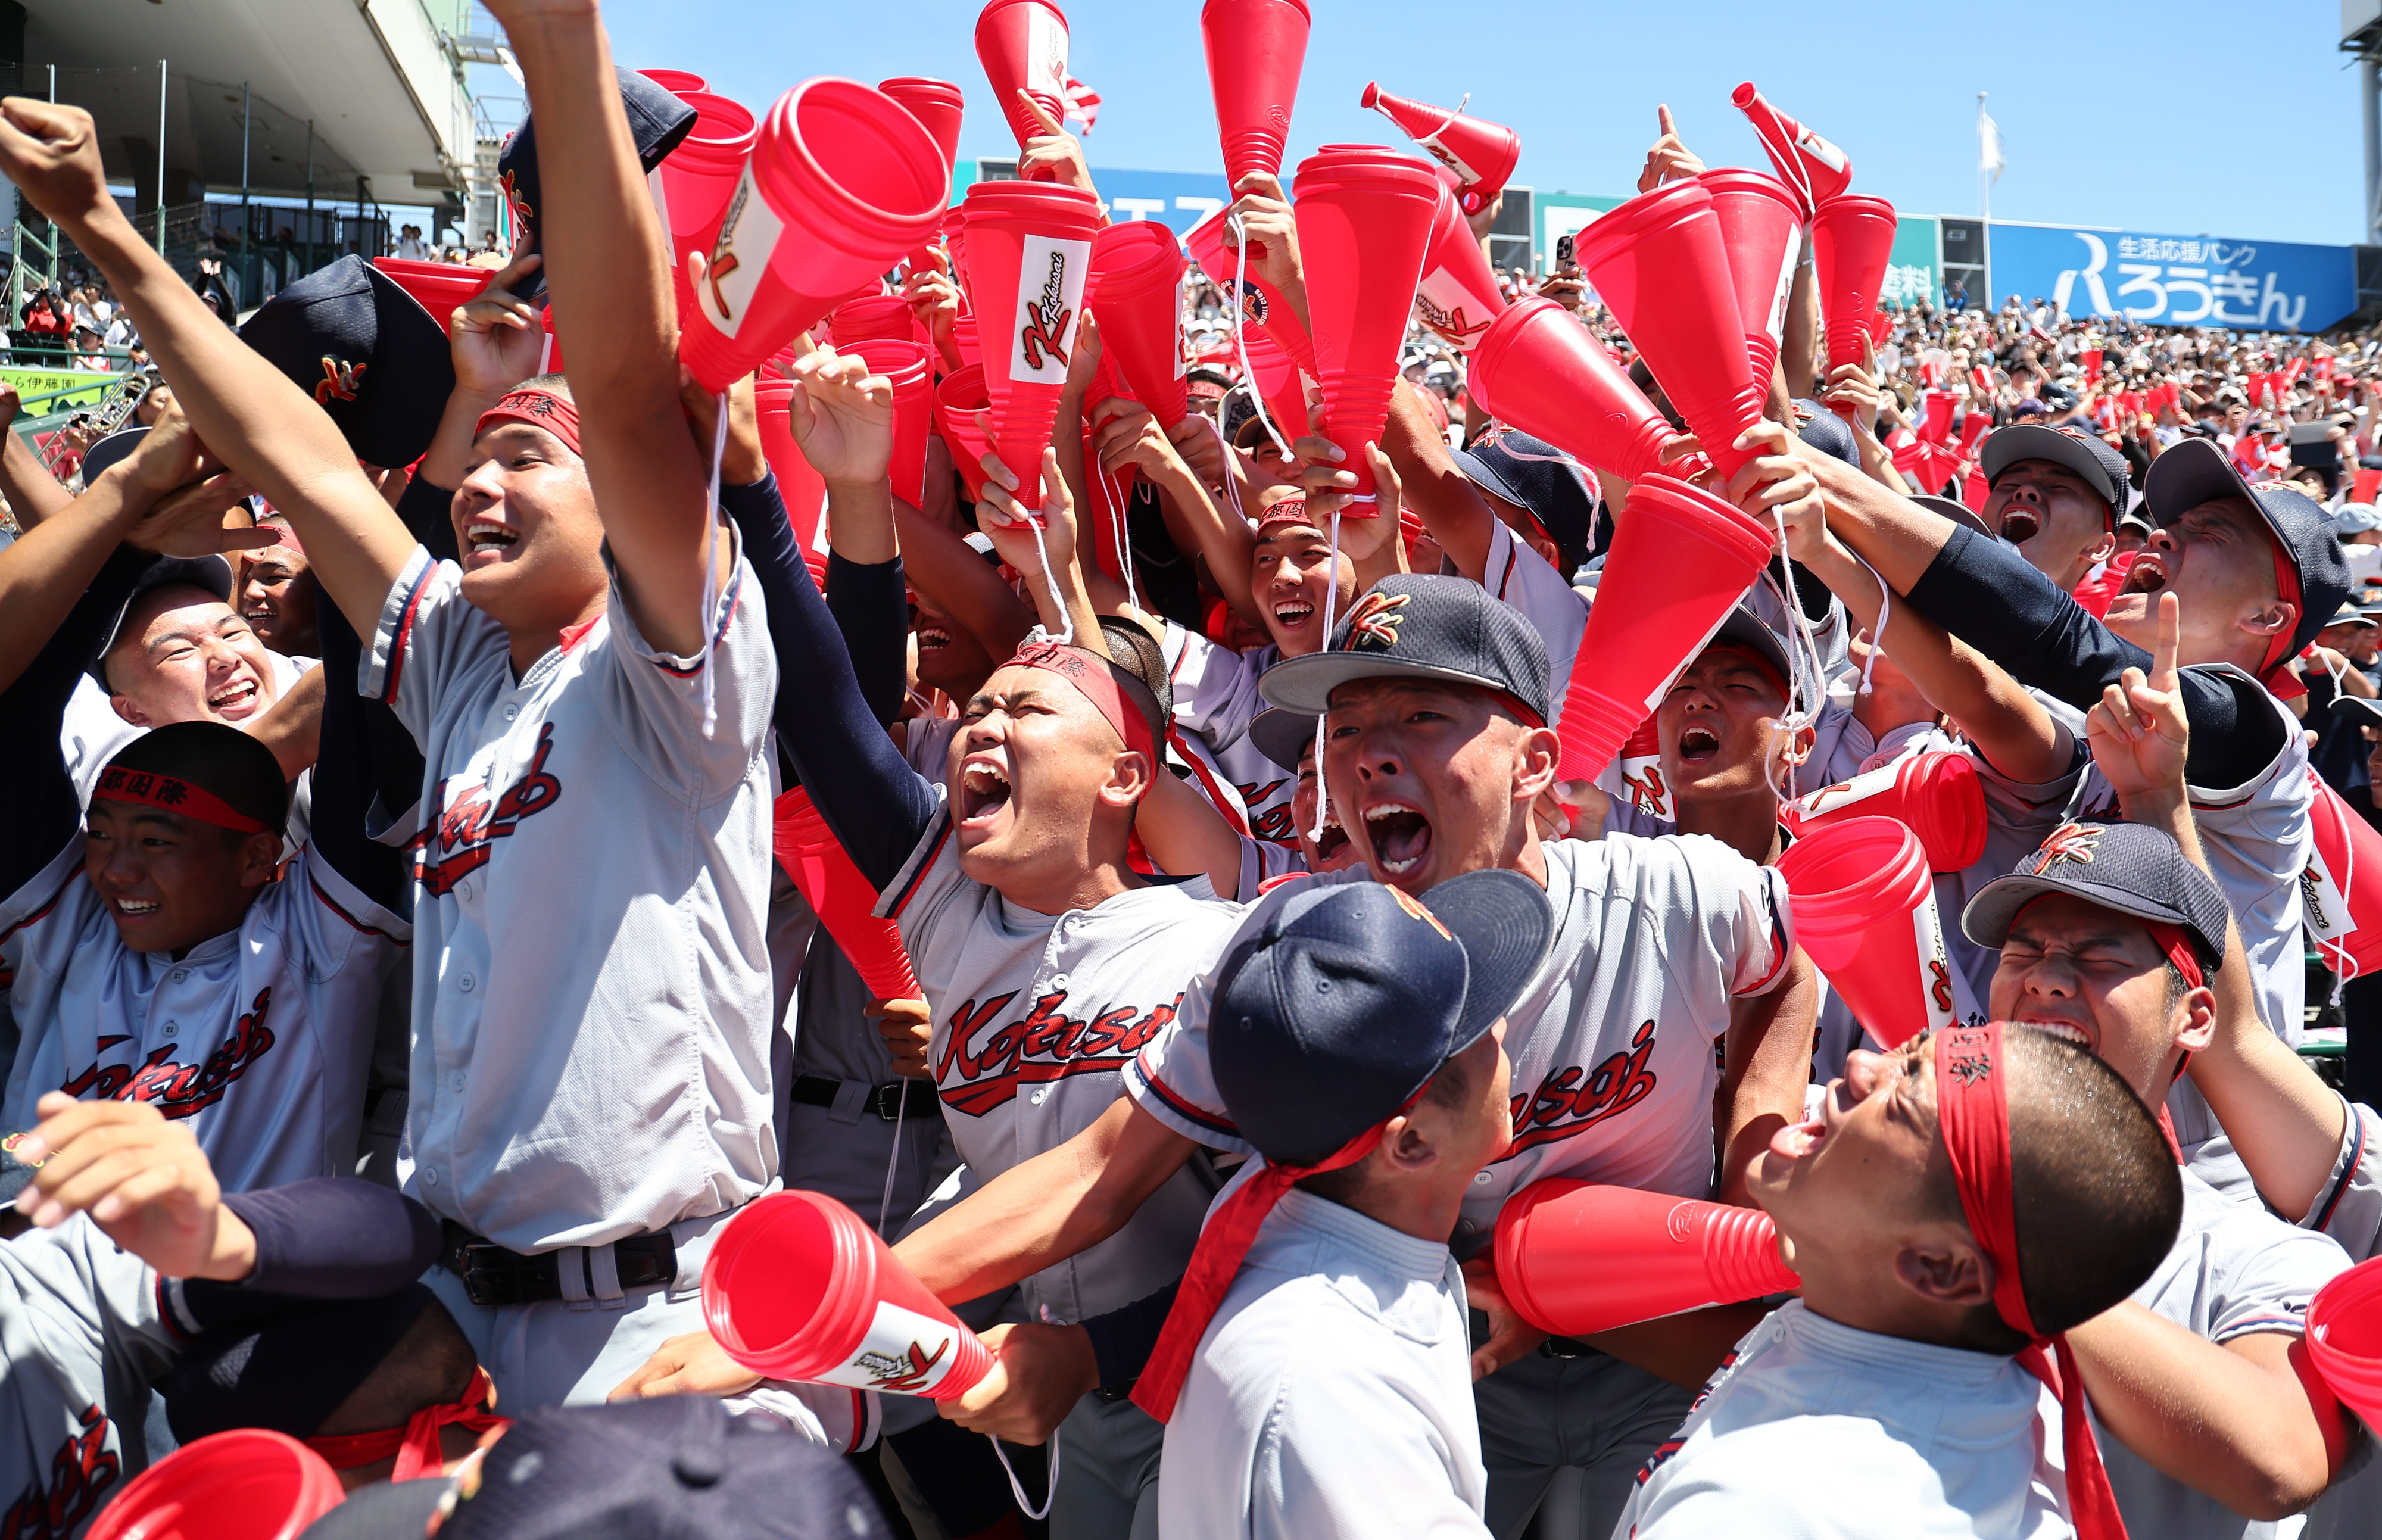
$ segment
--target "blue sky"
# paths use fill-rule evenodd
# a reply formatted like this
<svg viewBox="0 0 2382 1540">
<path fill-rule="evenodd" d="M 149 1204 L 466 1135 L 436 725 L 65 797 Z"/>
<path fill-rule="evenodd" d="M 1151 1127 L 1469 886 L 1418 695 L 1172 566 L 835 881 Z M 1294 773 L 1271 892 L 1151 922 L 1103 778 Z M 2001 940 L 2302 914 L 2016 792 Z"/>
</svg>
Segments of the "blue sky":
<svg viewBox="0 0 2382 1540">
<path fill-rule="evenodd" d="M 1356 105 L 1369 79 L 1393 92 L 1451 107 L 1468 91 L 1475 113 L 1516 129 L 1524 143 L 1516 182 L 1551 191 L 1626 195 L 1655 130 L 1655 105 L 1668 102 L 1687 142 L 1712 164 L 1766 165 L 1728 91 L 1745 78 L 1848 153 L 1858 191 L 1885 197 L 1911 214 L 1976 214 L 1976 92 L 2002 127 L 2009 166 L 1992 194 L 1995 218 L 2329 243 L 2359 240 L 2362 174 L 2355 72 L 2337 52 L 2339 0 L 1930 6 L 1635 3 L 1614 6 L 1421 4 L 1409 0 L 1309 0 L 1315 19 L 1291 141 L 1291 162 L 1323 142 L 1404 142 L 1388 121 Z M 605 12 L 622 64 L 690 68 L 756 111 L 807 75 L 929 75 L 960 82 L 969 96 L 963 155 L 1014 153 L 972 48 L 978 0 L 609 0 Z M 1062 0 L 1072 23 L 1071 68 L 1106 99 L 1087 151 L 1093 166 L 1192 171 L 1221 170 L 1195 0 Z"/>
</svg>

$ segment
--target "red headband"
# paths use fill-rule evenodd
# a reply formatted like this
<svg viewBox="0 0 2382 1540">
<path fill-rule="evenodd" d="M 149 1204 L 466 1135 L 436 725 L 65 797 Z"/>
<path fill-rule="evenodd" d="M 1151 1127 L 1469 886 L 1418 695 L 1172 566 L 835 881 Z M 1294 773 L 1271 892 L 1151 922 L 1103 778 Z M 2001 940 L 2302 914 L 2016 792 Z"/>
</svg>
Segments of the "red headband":
<svg viewBox="0 0 2382 1540">
<path fill-rule="evenodd" d="M 1154 771 L 1160 767 L 1151 726 L 1136 702 L 1127 698 L 1111 662 L 1080 647 L 1047 641 L 1024 643 L 1005 666 L 1023 666 L 1048 671 L 1066 681 L 1092 705 L 1115 731 L 1126 747 L 1148 756 Z"/>
<path fill-rule="evenodd" d="M 2204 987 L 2204 972 L 2198 954 L 2188 932 L 2180 925 L 2145 919 L 2144 924 L 2153 939 L 2184 979 L 2189 989 Z"/>
<path fill-rule="evenodd" d="M 2268 536 L 2278 598 L 2299 609 L 2303 608 L 2303 599 L 2295 561 L 2269 528 Z M 2291 631 L 2278 632 L 2271 640 L 2257 677 L 2272 690 L 2275 680 L 2283 676 L 2283 666 L 2293 651 L 2295 622 Z M 2290 695 L 2304 694 L 2304 688 L 2294 677 Z"/>
<path fill-rule="evenodd" d="M 475 438 L 494 426 L 511 421 L 545 428 L 562 440 L 575 454 L 582 453 L 579 416 L 572 402 L 547 390 L 524 388 L 510 392 L 478 419 L 473 435 Z"/>
<path fill-rule="evenodd" d="M 456 1401 L 425 1408 L 413 1414 L 405 1426 L 351 1435 L 311 1436 L 301 1440 L 337 1471 L 353 1470 L 395 1456 L 397 1461 L 390 1479 L 396 1482 L 439 1474 L 445 1462 L 440 1436 L 441 1428 L 456 1423 L 476 1434 L 509 1426 L 511 1420 L 485 1410 L 496 1392 L 485 1368 L 475 1367 L 474 1374 L 463 1396 Z"/>
<path fill-rule="evenodd" d="M 92 794 L 93 799 L 142 804 L 244 834 L 269 832 L 267 825 L 238 811 L 212 793 L 175 776 L 111 765 L 104 771 Z"/>
<path fill-rule="evenodd" d="M 2122 1540 L 2126 1534 L 2091 1426 L 2081 1373 L 2063 1335 L 2047 1338 L 2037 1329 L 2025 1302 L 2015 1226 L 2003 1023 L 1941 1029 L 1935 1036 L 1935 1093 L 1939 1121 L 1968 1226 L 1995 1270 L 1994 1305 L 2002 1321 L 2032 1341 L 2018 1361 L 2057 1392 L 2062 1407 L 2064 1450 L 2071 1515 L 2081 1540 Z M 2057 1357 L 2056 1370 L 2044 1350 L 2047 1345 Z"/>
</svg>

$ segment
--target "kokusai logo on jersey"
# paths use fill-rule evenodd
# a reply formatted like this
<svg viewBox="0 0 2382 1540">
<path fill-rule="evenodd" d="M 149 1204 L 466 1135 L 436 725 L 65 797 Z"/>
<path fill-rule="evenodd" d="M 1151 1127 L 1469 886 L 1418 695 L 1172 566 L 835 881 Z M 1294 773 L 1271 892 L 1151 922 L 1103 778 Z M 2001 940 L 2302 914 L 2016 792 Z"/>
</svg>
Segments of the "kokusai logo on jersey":
<svg viewBox="0 0 2382 1540">
<path fill-rule="evenodd" d="M 1639 1104 L 1654 1092 L 1659 1078 L 1647 1067 L 1655 1046 L 1655 1023 L 1650 1018 L 1636 1030 L 1627 1048 L 1610 1055 L 1592 1069 L 1569 1065 L 1551 1069 L 1536 1087 L 1511 1098 L 1512 1141 L 1501 1161 L 1509 1160 L 1528 1149 L 1568 1138 Z"/>
<path fill-rule="evenodd" d="M 1014 381 L 1063 385 L 1074 339 L 1090 250 L 1090 242 L 1029 235 L 1024 238 L 1009 378 Z"/>
<path fill-rule="evenodd" d="M 87 1405 L 76 1417 L 78 1428 L 53 1455 L 47 1481 L 37 1475 L 0 1517 L 0 1540 L 61 1540 L 76 1532 L 96 1509 L 121 1472 L 120 1455 L 107 1448 L 110 1426 L 98 1405 Z"/>
<path fill-rule="evenodd" d="M 946 1044 L 935 1075 L 945 1106 L 971 1115 L 984 1115 L 1014 1099 L 1022 1086 L 1045 1084 L 1074 1075 L 1121 1070 L 1176 1016 L 1183 996 L 1148 1009 L 1127 1004 L 1075 1017 L 1064 1013 L 1069 992 L 1062 989 L 1038 997 L 1024 1016 L 995 1025 L 1020 992 L 1001 994 L 982 1003 L 964 1001 L 952 1016 Z"/>
<path fill-rule="evenodd" d="M 758 191 L 752 166 L 748 162 L 731 198 L 718 236 L 706 260 L 705 280 L 694 288 L 698 307 L 719 333 L 734 339 L 748 312 L 783 230 L 783 224 Z"/>
<path fill-rule="evenodd" d="M 545 769 L 552 749 L 553 725 L 543 724 L 534 752 L 522 775 L 492 801 L 485 787 L 454 779 L 439 783 L 437 801 L 414 844 L 416 878 L 434 897 L 451 892 L 465 876 L 488 863 L 494 841 L 513 834 L 521 821 L 550 808 L 562 794 L 562 781 Z"/>
<path fill-rule="evenodd" d="M 189 1117 L 220 1101 L 231 1083 L 241 1078 L 267 1053 L 276 1040 L 265 1024 L 272 992 L 269 986 L 258 993 L 250 1009 L 237 1019 L 230 1032 L 195 1066 L 169 1062 L 178 1046 L 171 1044 L 152 1051 L 140 1065 L 96 1065 L 71 1076 L 59 1089 L 68 1094 L 150 1103 L 169 1119 Z M 117 1045 L 131 1041 L 129 1034 L 99 1038 L 94 1047 L 101 1057 Z"/>
</svg>

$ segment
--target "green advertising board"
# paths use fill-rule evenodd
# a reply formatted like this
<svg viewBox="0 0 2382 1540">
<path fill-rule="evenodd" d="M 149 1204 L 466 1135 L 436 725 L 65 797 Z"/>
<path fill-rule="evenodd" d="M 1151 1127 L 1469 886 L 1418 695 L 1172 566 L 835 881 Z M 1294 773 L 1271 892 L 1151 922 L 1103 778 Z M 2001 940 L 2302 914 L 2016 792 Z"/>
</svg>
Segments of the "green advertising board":
<svg viewBox="0 0 2382 1540">
<path fill-rule="evenodd" d="M 1940 304 L 1942 271 L 1938 222 L 1934 217 L 1898 216 L 1897 232 L 1885 281 L 1881 287 L 1880 302 L 1886 305 Z"/>
</svg>

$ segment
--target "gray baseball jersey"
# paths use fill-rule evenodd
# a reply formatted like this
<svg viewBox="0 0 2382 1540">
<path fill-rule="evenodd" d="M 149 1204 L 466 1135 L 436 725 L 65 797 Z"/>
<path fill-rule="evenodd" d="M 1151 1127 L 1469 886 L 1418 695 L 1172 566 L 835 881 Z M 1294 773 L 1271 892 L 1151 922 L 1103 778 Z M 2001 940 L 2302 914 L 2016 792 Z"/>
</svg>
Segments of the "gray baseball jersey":
<svg viewBox="0 0 2382 1540">
<path fill-rule="evenodd" d="M 1024 909 L 964 873 L 944 789 L 937 783 L 938 810 L 910 857 L 883 893 L 877 912 L 895 919 L 933 1017 L 929 1061 L 958 1154 L 978 1179 L 988 1179 L 1075 1136 L 1108 1110 L 1122 1090 L 1120 1074 L 1142 1048 L 1172 1024 L 1194 979 L 1214 963 L 1243 906 L 1214 898 L 1205 878 L 1155 882 L 1117 894 L 1092 907 L 1054 916 Z M 1113 1237 L 1025 1281 L 1022 1292 L 1033 1316 L 1070 1323 L 1131 1303 L 1181 1276 L 1213 1189 L 1196 1162 L 1170 1177 Z"/>
<path fill-rule="evenodd" d="M 360 671 L 361 689 L 391 704 L 425 754 L 422 830 L 415 842 L 416 927 L 408 1192 L 436 1211 L 518 1252 L 602 1243 L 730 1209 L 761 1193 L 777 1176 L 769 1082 L 772 1000 L 766 932 L 771 865 L 771 770 L 764 751 L 779 678 L 759 586 L 741 557 L 719 599 L 711 635 L 717 731 L 706 735 L 700 659 L 658 653 L 638 634 L 615 577 L 608 609 L 515 678 L 505 630 L 461 597 L 460 569 L 417 549 L 392 587 Z"/>
<path fill-rule="evenodd" d="M 2355 1263 L 2382 1254 L 2382 1118 L 2372 1107 L 2342 1099 L 2347 1116 L 2340 1147 L 2330 1174 L 2300 1226 L 2331 1236 Z"/>
<path fill-rule="evenodd" d="M 0 1127 L 31 1127 L 40 1095 L 57 1090 L 81 1098 L 148 1102 L 169 1118 L 186 1120 L 227 1191 L 353 1173 L 383 984 L 408 950 L 408 922 L 368 900 L 310 846 L 252 901 L 237 929 L 202 942 L 181 956 L 126 949 L 107 907 L 86 877 L 80 834 L 36 878 L 0 904 L 0 965 L 14 971 L 9 1005 L 22 1035 L 0 1110 Z"/>
<path fill-rule="evenodd" d="M 1701 1198 L 1713 1190 L 1713 1105 L 1732 1000 L 1775 988 L 1795 951 L 1784 880 L 1706 836 L 1644 839 L 1615 833 L 1596 842 L 1559 841 L 1541 844 L 1556 926 L 1549 959 L 1508 1014 L 1505 1050 L 1512 1063 L 1513 1145 L 1473 1179 L 1455 1234 L 1455 1250 L 1467 1255 L 1487 1244 L 1499 1210 L 1509 1194 L 1541 1177 L 1565 1176 Z M 1198 972 L 1174 1021 L 1142 1050 L 1126 1075 L 1126 1088 L 1144 1110 L 1175 1131 L 1206 1144 L 1253 1153 L 1227 1114 L 1208 1064 L 1207 1028 L 1214 984 L 1212 967 Z M 1288 879 L 1248 907 L 1239 934 L 1256 935 L 1278 906 L 1308 884 L 1372 880 L 1361 869 Z"/>
<path fill-rule="evenodd" d="M 1195 768 L 1195 782 L 1248 837 L 1297 851 L 1291 805 L 1295 790 L 1295 778 L 1268 758 L 1246 735 L 1248 725 L 1266 706 L 1256 688 L 1259 676 L 1282 658 L 1278 647 L 1269 645 L 1242 654 L 1169 622 L 1161 638 L 1174 705 L 1171 741 Z"/>
</svg>

